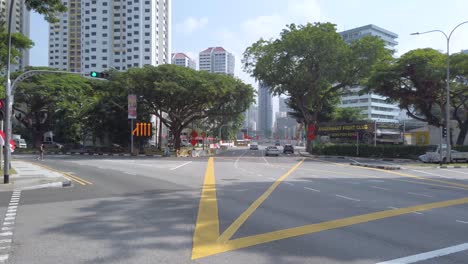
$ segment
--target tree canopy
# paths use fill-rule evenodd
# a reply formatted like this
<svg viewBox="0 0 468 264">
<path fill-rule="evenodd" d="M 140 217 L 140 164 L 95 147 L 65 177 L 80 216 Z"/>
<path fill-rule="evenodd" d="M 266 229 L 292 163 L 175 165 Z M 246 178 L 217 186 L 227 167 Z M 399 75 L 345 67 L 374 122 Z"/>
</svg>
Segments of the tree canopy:
<svg viewBox="0 0 468 264">
<path fill-rule="evenodd" d="M 406 53 L 391 63 L 384 65 L 380 65 L 369 80 L 368 88 L 377 93 L 387 97 L 399 103 L 400 107 L 406 110 L 408 115 L 415 119 L 427 122 L 432 125 L 437 126 L 445 126 L 446 88 L 446 55 L 434 49 L 427 48 L 413 50 Z M 461 130 L 456 144 L 460 145 L 463 144 L 468 128 L 468 54 L 455 54 L 450 57 L 451 65 L 451 77 L 450 81 L 451 91 L 451 118 L 457 121 Z"/>
<path fill-rule="evenodd" d="M 384 61 L 391 57 L 392 52 L 386 49 L 383 40 L 377 37 L 367 36 L 353 42 L 348 45 L 336 31 L 335 25 L 330 23 L 311 23 L 299 26 L 292 24 L 282 31 L 279 38 L 274 40 L 265 40 L 261 39 L 248 47 L 244 53 L 243 62 L 245 70 L 257 79 L 269 86 L 274 94 L 285 94 L 291 96 L 291 103 L 295 105 L 304 118 L 304 122 L 306 126 L 317 121 L 319 115 L 324 109 L 324 102 L 340 96 L 344 89 L 361 84 L 375 68 L 376 64 Z M 311 151 L 311 145 L 308 141 L 308 150 Z"/>
<path fill-rule="evenodd" d="M 113 81 L 114 85 L 128 87 L 128 91 L 142 97 L 140 103 L 152 114 L 158 116 L 171 131 L 175 139 L 176 148 L 180 147 L 180 135 L 183 129 L 190 125 L 195 121 L 217 116 L 238 116 L 246 110 L 254 100 L 254 89 L 240 80 L 226 75 L 210 73 L 168 64 L 156 67 L 148 65 L 142 68 L 133 68 L 124 73 L 119 74 Z"/>
</svg>

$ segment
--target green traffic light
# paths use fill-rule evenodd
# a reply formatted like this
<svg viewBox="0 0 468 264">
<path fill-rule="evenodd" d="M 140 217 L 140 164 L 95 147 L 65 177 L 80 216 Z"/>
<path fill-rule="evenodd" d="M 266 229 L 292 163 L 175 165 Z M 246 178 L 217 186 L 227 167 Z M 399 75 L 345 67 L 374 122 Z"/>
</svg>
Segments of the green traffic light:
<svg viewBox="0 0 468 264">
<path fill-rule="evenodd" d="M 98 74 L 96 73 L 98 72 L 92 71 L 90 74 L 91 77 L 97 77 Z"/>
</svg>

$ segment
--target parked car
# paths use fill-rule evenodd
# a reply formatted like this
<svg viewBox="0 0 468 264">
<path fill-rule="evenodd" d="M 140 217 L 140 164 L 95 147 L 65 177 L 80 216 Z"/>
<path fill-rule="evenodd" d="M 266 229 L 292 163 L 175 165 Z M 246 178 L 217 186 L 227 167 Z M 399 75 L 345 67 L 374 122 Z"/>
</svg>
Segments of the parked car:
<svg viewBox="0 0 468 264">
<path fill-rule="evenodd" d="M 253 142 L 253 143 L 250 144 L 250 150 L 258 150 L 258 143 Z"/>
<path fill-rule="evenodd" d="M 284 144 L 283 153 L 287 154 L 285 153 L 288 153 L 294 154 L 294 149 L 293 145 L 289 144 L 286 144 L 285 146 Z"/>
<path fill-rule="evenodd" d="M 279 156 L 280 152 L 278 148 L 275 146 L 270 146 L 266 148 L 265 155 L 268 156 L 272 155 Z"/>
<path fill-rule="evenodd" d="M 55 142 L 49 141 L 45 141 L 41 143 L 43 144 L 45 149 L 60 149 L 64 146 L 62 144 Z"/>
<path fill-rule="evenodd" d="M 276 141 L 275 144 L 275 146 L 280 146 L 280 144 L 281 146 L 280 141 Z"/>
</svg>

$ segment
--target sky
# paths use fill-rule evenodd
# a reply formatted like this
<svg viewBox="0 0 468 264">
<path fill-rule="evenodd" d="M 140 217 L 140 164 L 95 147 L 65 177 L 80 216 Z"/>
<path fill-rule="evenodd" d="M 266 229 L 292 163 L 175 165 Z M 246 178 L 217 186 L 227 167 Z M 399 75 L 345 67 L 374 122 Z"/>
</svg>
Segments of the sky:
<svg viewBox="0 0 468 264">
<path fill-rule="evenodd" d="M 422 35 L 411 36 L 410 33 L 427 31 L 436 29 L 444 31 L 448 36 L 453 28 L 460 23 L 468 20 L 468 1 L 462 0 L 311 0 L 172 0 L 172 52 L 183 52 L 197 60 L 199 52 L 209 47 L 221 46 L 236 56 L 236 66 L 235 75 L 256 88 L 255 80 L 243 71 L 241 65 L 241 56 L 245 49 L 260 38 L 268 39 L 277 37 L 285 25 L 292 23 L 301 24 L 317 22 L 330 22 L 336 24 L 337 30 L 342 31 L 370 24 L 375 25 L 393 32 L 399 35 L 396 56 L 400 56 L 410 50 L 429 47 L 446 52 L 446 38 L 439 32 Z M 31 18 L 31 33 L 30 37 L 35 43 L 35 47 L 30 52 L 32 66 L 43 66 L 48 64 L 48 24 L 37 14 L 33 14 Z M 458 52 L 464 49 L 468 49 L 468 24 L 464 24 L 455 30 L 450 40 L 450 53 Z M 276 103 L 273 109 L 278 109 Z"/>
</svg>

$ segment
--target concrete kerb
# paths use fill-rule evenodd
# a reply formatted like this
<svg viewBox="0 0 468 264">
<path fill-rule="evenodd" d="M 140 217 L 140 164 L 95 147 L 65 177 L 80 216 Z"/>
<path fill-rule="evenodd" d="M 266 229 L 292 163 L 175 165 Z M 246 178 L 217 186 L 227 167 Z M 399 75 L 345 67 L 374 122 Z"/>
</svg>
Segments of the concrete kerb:
<svg viewBox="0 0 468 264">
<path fill-rule="evenodd" d="M 363 163 L 358 163 L 354 162 L 349 164 L 352 166 L 358 166 L 365 167 L 382 169 L 387 170 L 399 170 L 402 168 L 398 166 L 380 165 L 369 164 Z M 320 158 L 333 158 L 344 159 L 347 157 L 341 156 L 325 156 L 313 155 L 309 153 L 305 152 L 299 152 L 300 155 L 305 157 Z"/>
</svg>

